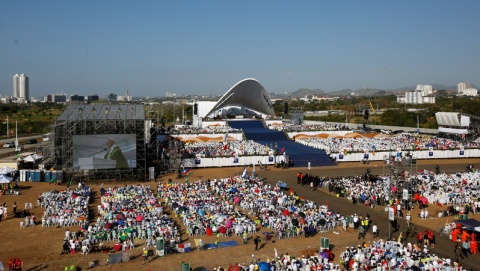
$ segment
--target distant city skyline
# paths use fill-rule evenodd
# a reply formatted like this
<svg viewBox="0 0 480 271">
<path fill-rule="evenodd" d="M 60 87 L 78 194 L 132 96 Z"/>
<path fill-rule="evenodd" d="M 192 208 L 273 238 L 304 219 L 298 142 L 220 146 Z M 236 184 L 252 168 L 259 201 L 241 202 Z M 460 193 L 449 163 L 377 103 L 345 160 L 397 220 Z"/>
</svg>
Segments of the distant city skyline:
<svg viewBox="0 0 480 271">
<path fill-rule="evenodd" d="M 480 86 L 478 67 L 480 56 L 477 16 L 480 0 L 451 1 L 440 0 L 388 2 L 380 1 L 351 1 L 331 2 L 323 1 L 291 2 L 265 1 L 170 2 L 164 1 L 116 1 L 114 10 L 111 2 L 93 1 L 69 2 L 49 0 L 45 1 L 10 1 L 3 3 L 0 12 L 1 47 L 0 84 L 0 96 L 12 96 L 12 77 L 16 74 L 28 74 L 30 97 L 39 97 L 54 93 L 89 95 L 98 94 L 101 98 L 110 93 L 123 95 L 127 89 L 133 97 L 162 97 L 168 92 L 184 95 L 221 95 L 244 78 L 255 78 L 270 92 L 280 94 L 304 88 L 319 89 L 329 92 L 345 89 L 357 90 L 365 87 L 379 89 L 395 89 L 410 86 L 433 84 L 455 86 L 462 82 Z"/>
</svg>

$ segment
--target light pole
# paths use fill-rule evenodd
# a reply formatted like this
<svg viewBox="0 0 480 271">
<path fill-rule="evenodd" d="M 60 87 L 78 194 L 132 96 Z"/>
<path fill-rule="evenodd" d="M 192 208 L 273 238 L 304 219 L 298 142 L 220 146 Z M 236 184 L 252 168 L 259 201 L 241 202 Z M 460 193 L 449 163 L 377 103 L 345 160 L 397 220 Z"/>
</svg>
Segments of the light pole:
<svg viewBox="0 0 480 271">
<path fill-rule="evenodd" d="M 186 123 L 185 122 L 185 113 L 184 109 L 185 101 L 185 94 L 183 94 L 182 107 L 182 124 Z"/>
<path fill-rule="evenodd" d="M 9 119 L 7 114 L 6 120 L 7 121 L 2 123 L 5 124 L 6 124 L 6 138 L 10 137 L 9 136 Z"/>
</svg>

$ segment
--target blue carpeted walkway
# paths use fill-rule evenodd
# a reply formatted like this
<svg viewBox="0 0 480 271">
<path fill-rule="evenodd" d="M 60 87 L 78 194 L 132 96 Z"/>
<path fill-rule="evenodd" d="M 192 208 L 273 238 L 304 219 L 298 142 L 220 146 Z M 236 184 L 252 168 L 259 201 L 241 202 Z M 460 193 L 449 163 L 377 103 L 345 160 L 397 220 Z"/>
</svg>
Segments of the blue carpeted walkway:
<svg viewBox="0 0 480 271">
<path fill-rule="evenodd" d="M 238 120 L 236 121 L 232 120 L 227 123 L 233 128 L 242 129 L 248 140 L 252 140 L 267 146 L 277 143 L 278 150 L 284 149 L 286 153 L 293 161 L 296 167 L 306 167 L 310 161 L 311 166 L 328 166 L 335 165 L 335 162 L 322 150 L 313 148 L 300 144 L 288 139 L 286 135 L 282 132 L 277 131 L 265 128 L 262 122 L 257 120 Z"/>
</svg>

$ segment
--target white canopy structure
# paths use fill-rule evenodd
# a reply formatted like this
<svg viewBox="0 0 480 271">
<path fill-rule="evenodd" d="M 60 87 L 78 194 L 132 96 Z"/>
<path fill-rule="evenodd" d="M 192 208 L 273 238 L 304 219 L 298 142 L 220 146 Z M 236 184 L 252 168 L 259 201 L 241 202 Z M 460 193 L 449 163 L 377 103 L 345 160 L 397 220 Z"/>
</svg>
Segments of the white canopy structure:
<svg viewBox="0 0 480 271">
<path fill-rule="evenodd" d="M 8 174 L 12 172 L 16 172 L 18 170 L 9 167 L 7 166 L 3 166 L 5 167 L 0 168 L 0 174 Z"/>
<path fill-rule="evenodd" d="M 42 159 L 44 157 L 35 153 L 29 155 L 24 158 L 23 159 L 24 162 L 34 162 L 34 163 L 38 160 Z"/>
<path fill-rule="evenodd" d="M 454 112 L 437 112 L 435 114 L 437 122 L 439 126 L 438 131 L 442 133 L 457 134 L 469 134 L 469 128 L 473 128 L 477 127 L 478 129 L 480 118 L 476 116 L 462 113 Z"/>
<path fill-rule="evenodd" d="M 454 112 L 437 112 L 435 114 L 438 125 L 448 126 L 467 127 L 470 125 L 470 116 L 467 116 L 460 113 Z"/>
<path fill-rule="evenodd" d="M 9 183 L 11 182 L 13 178 L 9 177 L 5 175 L 0 175 L 0 184 Z"/>
<path fill-rule="evenodd" d="M 220 109 L 231 106 L 240 106 L 245 107 L 263 114 L 270 115 L 275 115 L 274 109 L 268 93 L 262 85 L 256 80 L 251 78 L 248 78 L 241 81 L 236 84 L 221 97 L 216 104 L 206 115 L 209 115 L 214 112 Z"/>
</svg>

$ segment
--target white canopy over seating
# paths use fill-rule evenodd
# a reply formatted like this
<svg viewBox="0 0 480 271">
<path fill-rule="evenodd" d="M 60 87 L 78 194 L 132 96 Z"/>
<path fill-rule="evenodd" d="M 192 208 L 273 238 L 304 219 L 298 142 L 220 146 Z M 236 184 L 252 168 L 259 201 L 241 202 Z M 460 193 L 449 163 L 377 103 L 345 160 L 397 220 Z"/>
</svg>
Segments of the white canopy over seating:
<svg viewBox="0 0 480 271">
<path fill-rule="evenodd" d="M 13 168 L 7 167 L 9 166 L 3 166 L 5 167 L 1 167 L 0 170 L 0 174 L 7 174 L 12 172 L 16 172 L 17 170 Z"/>
<path fill-rule="evenodd" d="M 9 183 L 11 182 L 13 178 L 9 177 L 5 175 L 0 175 L 0 184 Z"/>
</svg>

